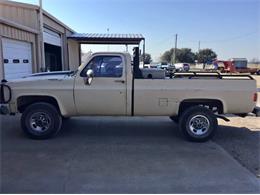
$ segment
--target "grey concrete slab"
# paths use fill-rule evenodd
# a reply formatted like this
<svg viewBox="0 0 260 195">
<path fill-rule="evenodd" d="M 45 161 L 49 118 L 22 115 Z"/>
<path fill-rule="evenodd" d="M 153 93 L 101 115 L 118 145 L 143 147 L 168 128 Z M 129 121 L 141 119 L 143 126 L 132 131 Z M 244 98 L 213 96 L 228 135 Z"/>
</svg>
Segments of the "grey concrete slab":
<svg viewBox="0 0 260 195">
<path fill-rule="evenodd" d="M 1 179 L 2 185 L 1 192 L 6 193 L 260 193 L 259 180 L 230 156 L 226 151 L 212 141 L 205 143 L 193 143 L 185 141 L 180 134 L 175 124 L 165 117 L 153 117 L 145 118 L 97 117 L 75 118 L 65 122 L 62 132 L 53 139 L 41 141 L 27 139 L 20 130 L 19 117 L 3 117 L 1 128 L 2 134 L 1 141 L 2 149 L 1 154 L 2 168 Z"/>
</svg>

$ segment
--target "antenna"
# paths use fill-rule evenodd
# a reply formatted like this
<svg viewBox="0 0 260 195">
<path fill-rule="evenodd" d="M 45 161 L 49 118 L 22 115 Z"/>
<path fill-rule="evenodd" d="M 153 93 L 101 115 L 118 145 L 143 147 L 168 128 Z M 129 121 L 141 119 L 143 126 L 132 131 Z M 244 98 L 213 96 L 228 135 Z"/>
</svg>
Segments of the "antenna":
<svg viewBox="0 0 260 195">
<path fill-rule="evenodd" d="M 109 33 L 110 29 L 108 27 L 107 29 L 107 33 L 109 36 Z M 110 50 L 110 46 L 108 44 L 107 49 L 108 52 Z"/>
<path fill-rule="evenodd" d="M 174 56 L 174 62 L 172 63 L 176 63 L 176 56 L 177 44 L 178 34 L 176 34 L 175 37 L 175 43 Z"/>
</svg>

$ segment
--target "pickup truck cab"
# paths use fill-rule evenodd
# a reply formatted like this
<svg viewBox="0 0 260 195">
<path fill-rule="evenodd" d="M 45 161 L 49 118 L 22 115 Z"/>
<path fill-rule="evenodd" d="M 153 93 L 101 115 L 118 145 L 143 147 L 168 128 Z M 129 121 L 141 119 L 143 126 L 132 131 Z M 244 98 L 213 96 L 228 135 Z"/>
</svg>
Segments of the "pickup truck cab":
<svg viewBox="0 0 260 195">
<path fill-rule="evenodd" d="M 5 114 L 7 109 L 10 114 L 22 113 L 21 120 L 21 125 L 23 130 L 29 137 L 37 139 L 45 139 L 57 134 L 61 128 L 63 119 L 76 116 L 167 116 L 179 124 L 181 130 L 188 139 L 194 141 L 205 141 L 213 136 L 217 128 L 217 117 L 226 119 L 222 114 L 231 113 L 243 115 L 250 112 L 254 109 L 256 100 L 256 81 L 248 75 L 240 75 L 236 76 L 228 75 L 221 75 L 218 73 L 176 73 L 173 78 L 162 78 L 158 79 L 148 78 L 143 78 L 142 71 L 139 67 L 139 51 L 135 51 L 133 63 L 129 53 L 110 52 L 94 53 L 75 71 L 55 72 L 34 74 L 20 79 L 1 83 L 1 112 Z"/>
</svg>

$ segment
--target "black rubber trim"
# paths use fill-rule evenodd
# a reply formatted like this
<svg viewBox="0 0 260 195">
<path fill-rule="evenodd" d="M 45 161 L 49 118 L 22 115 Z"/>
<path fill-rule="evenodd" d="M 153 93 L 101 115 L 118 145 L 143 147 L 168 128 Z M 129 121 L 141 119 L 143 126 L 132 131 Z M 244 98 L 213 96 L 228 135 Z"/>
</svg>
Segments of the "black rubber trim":
<svg viewBox="0 0 260 195">
<path fill-rule="evenodd" d="M 134 116 L 134 80 L 135 80 L 133 75 L 132 82 L 132 91 L 131 104 L 131 116 Z"/>
<path fill-rule="evenodd" d="M 12 98 L 11 88 L 7 85 L 2 83 L 0 85 L 0 103 L 2 104 L 6 104 L 10 102 Z M 4 95 L 5 88 L 6 88 L 9 94 L 8 99 L 5 99 L 5 93 Z"/>
</svg>

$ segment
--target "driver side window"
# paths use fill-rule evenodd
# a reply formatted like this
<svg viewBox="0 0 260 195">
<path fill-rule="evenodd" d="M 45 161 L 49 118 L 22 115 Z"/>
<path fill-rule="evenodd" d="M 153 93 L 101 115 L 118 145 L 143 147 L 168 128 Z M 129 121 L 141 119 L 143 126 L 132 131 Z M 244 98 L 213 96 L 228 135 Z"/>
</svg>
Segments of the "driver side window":
<svg viewBox="0 0 260 195">
<path fill-rule="evenodd" d="M 94 73 L 94 77 L 120 77 L 122 76 L 123 68 L 123 62 L 121 57 L 117 56 L 97 56 L 93 58 L 84 69 L 81 74 L 81 76 L 87 75 L 86 74 L 87 70 L 92 69 Z"/>
</svg>

